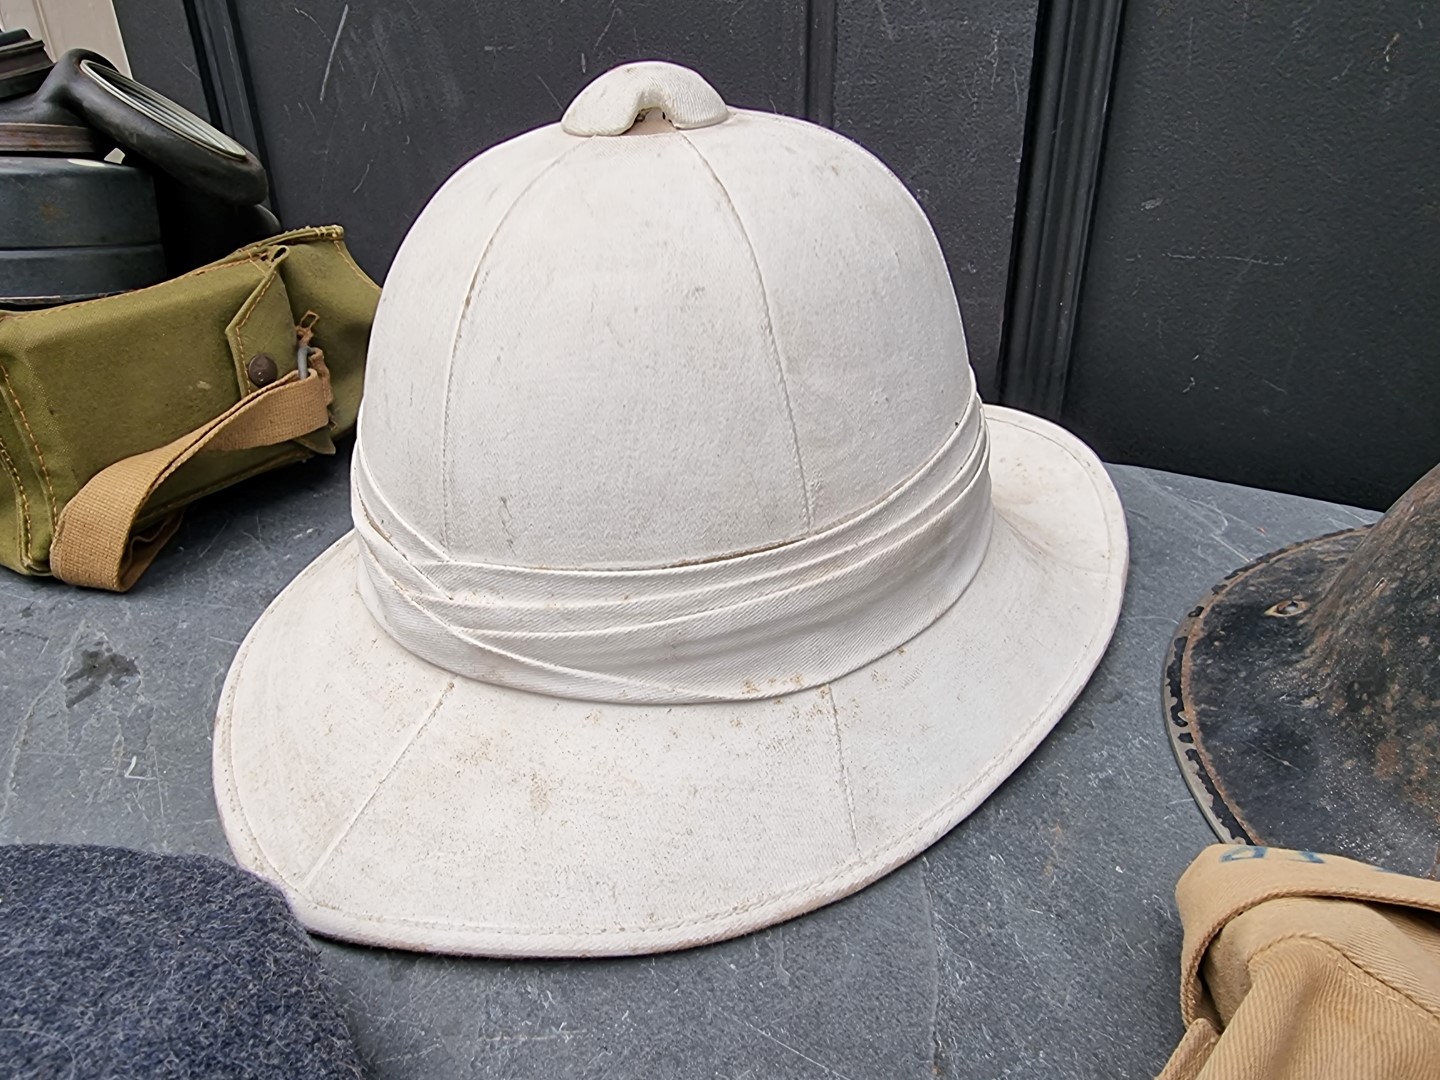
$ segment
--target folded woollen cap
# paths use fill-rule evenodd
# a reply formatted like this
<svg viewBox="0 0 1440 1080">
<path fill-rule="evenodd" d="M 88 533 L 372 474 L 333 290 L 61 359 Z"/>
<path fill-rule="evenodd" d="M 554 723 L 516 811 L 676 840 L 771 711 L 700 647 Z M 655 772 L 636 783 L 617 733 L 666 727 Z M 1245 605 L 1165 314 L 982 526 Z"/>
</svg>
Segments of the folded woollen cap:
<svg viewBox="0 0 1440 1080">
<path fill-rule="evenodd" d="M 208 857 L 157 855 L 97 846 L 18 845 L 0 847 L 0 1076 L 69 1078 L 150 1077 L 352 1080 L 363 1075 L 343 1017 L 327 992 L 315 950 L 277 890 L 250 874 Z"/>
<path fill-rule="evenodd" d="M 974 809 L 1041 741 L 1093 673 L 1117 620 L 1128 558 L 1122 510 L 1105 470 L 1083 443 L 1046 421 L 979 402 L 947 266 L 924 212 L 890 171 L 850 140 L 799 120 L 730 108 L 698 74 L 666 63 L 639 63 L 605 73 L 554 123 L 495 147 L 460 169 L 432 199 L 406 237 L 387 279 L 373 329 L 352 479 L 355 530 L 310 565 L 263 614 L 237 653 L 220 704 L 214 746 L 216 802 L 238 860 L 284 887 L 302 921 L 319 933 L 396 947 L 498 955 L 602 955 L 675 949 L 752 931 L 849 894 L 921 852 Z"/>
</svg>

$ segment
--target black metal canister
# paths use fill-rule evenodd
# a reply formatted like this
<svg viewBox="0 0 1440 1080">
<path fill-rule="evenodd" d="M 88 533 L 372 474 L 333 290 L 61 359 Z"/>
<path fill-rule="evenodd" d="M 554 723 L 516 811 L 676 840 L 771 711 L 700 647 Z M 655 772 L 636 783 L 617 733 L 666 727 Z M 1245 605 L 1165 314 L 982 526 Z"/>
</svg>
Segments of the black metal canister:
<svg viewBox="0 0 1440 1080">
<path fill-rule="evenodd" d="M 76 49 L 51 62 L 42 42 L 19 30 L 0 34 L 0 307 L 36 307 L 93 298 L 153 284 L 278 230 L 278 223 L 262 204 L 269 188 L 263 167 L 243 146 L 170 100 L 121 73 L 101 55 Z M 122 162 L 106 158 L 116 148 L 123 151 Z"/>
</svg>

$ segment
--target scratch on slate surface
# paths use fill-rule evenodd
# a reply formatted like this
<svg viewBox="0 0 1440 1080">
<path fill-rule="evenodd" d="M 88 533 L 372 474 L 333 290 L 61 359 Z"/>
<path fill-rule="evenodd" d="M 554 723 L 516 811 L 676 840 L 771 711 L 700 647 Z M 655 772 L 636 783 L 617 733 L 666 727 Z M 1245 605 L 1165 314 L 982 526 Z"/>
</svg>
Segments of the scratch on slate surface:
<svg viewBox="0 0 1440 1080">
<path fill-rule="evenodd" d="M 319 92 L 319 100 L 324 102 L 328 82 L 338 46 L 348 17 L 349 7 L 348 3 L 343 6 L 342 12 L 326 63 Z"/>
<path fill-rule="evenodd" d="M 374 159 L 372 157 L 367 163 L 358 182 L 352 190 L 352 194 L 358 193 L 360 188 L 368 177 Z"/>
<path fill-rule="evenodd" d="M 1257 545 L 1257 550 L 1246 551 L 1232 543 L 1223 533 L 1237 522 L 1254 529 L 1253 524 L 1233 519 L 1216 505 L 1191 498 L 1169 488 L 1149 475 L 1141 474 L 1139 478 L 1140 482 L 1161 497 L 1183 515 L 1203 528 L 1210 539 L 1219 544 L 1240 559 L 1242 564 L 1247 563 L 1265 552 L 1264 545 Z M 1202 507 L 1217 515 L 1220 520 L 1218 524 L 1201 511 Z"/>
<path fill-rule="evenodd" d="M 554 93 L 549 84 L 545 81 L 543 77 L 536 73 L 536 78 L 551 98 L 557 109 L 564 110 L 564 107 Z"/>
<path fill-rule="evenodd" d="M 1161 253 L 1162 257 L 1183 261 L 1224 261 L 1240 263 L 1249 266 L 1280 267 L 1287 265 L 1289 260 L 1284 257 L 1277 260 L 1273 260 L 1256 257 L 1230 254 L 1219 254 L 1174 252 L 1166 251 Z"/>
<path fill-rule="evenodd" d="M 608 34 L 612 26 L 619 11 L 618 7 L 612 4 L 608 20 L 600 34 L 597 38 L 592 48 L 598 48 Z M 582 74 L 585 65 L 582 53 Z"/>
<path fill-rule="evenodd" d="M 805 1053 L 796 1047 L 776 1037 L 743 1019 L 721 1010 L 716 1010 L 729 1019 L 740 1024 L 759 1035 L 763 1038 L 822 1070 L 826 1075 L 838 1078 L 838 1080 L 852 1080 L 854 1079 L 828 1066 Z"/>
<path fill-rule="evenodd" d="M 16 735 L 11 748 L 10 760 L 7 766 L 4 782 L 3 797 L 0 801 L 0 824 L 5 820 L 14 793 L 18 771 L 20 755 L 28 738 L 29 730 L 39 703 L 55 682 L 52 678 L 33 698 L 17 726 Z"/>
<path fill-rule="evenodd" d="M 297 5 L 292 8 L 297 14 L 305 18 L 313 24 L 323 35 L 323 29 L 315 18 L 308 12 L 299 8 Z"/>
<path fill-rule="evenodd" d="M 929 1018 L 929 1032 L 932 1055 L 931 1070 L 937 1076 L 944 1074 L 943 1050 L 938 1031 L 938 1014 L 940 998 L 940 935 L 935 912 L 934 898 L 929 876 L 930 868 L 928 857 L 922 855 L 919 860 L 924 911 L 929 929 L 930 953 L 933 972 Z"/>
</svg>

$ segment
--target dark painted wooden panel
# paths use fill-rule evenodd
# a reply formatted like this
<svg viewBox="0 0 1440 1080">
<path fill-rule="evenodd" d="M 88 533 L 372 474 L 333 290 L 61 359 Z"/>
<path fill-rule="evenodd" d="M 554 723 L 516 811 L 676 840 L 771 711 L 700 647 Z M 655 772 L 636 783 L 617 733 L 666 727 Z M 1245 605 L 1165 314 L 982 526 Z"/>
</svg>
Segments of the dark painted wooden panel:
<svg viewBox="0 0 1440 1080">
<path fill-rule="evenodd" d="M 258 110 L 269 152 L 273 184 L 286 224 L 338 222 L 346 226 L 355 256 L 372 275 L 382 276 L 410 223 L 439 184 L 460 165 L 486 147 L 530 128 L 557 120 L 572 97 L 594 76 L 623 61 L 659 57 L 700 69 L 732 105 L 804 114 L 805 1 L 712 0 L 682 4 L 661 0 L 530 0 L 526 3 L 435 0 L 422 4 L 380 0 L 247 1 L 238 6 Z"/>
<path fill-rule="evenodd" d="M 197 115 L 209 119 L 203 86 L 197 67 L 195 52 L 186 18 L 183 0 L 114 0 L 116 14 L 133 75 L 142 82 L 178 102 Z"/>
<path fill-rule="evenodd" d="M 1440 458 L 1440 191 L 1440 19 L 1415 0 L 1305 6 L 1175 1 L 1128 6 L 1064 417 L 1109 458 L 1376 507 L 1385 506 Z"/>
<path fill-rule="evenodd" d="M 931 218 L 946 255 L 962 308 L 971 356 L 984 395 L 993 398 L 1011 248 L 1015 200 L 1023 139 L 1036 16 L 1035 0 L 839 0 L 834 117 L 836 128 L 871 149 L 907 183 Z"/>
</svg>

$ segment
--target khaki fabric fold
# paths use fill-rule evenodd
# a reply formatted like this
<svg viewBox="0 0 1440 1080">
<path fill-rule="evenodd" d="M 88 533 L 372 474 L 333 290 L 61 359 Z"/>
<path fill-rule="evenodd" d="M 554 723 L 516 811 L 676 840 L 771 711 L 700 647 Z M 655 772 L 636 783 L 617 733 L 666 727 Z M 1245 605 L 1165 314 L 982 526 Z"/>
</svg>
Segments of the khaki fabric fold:
<svg viewBox="0 0 1440 1080">
<path fill-rule="evenodd" d="M 1440 882 L 1404 876 L 1337 856 L 1276 848 L 1215 845 L 1205 850 L 1180 878 L 1175 894 L 1185 928 L 1181 980 L 1181 1012 L 1187 1031 L 1159 1080 L 1296 1080 L 1319 1077 L 1353 1080 L 1435 1080 L 1440 1071 Z"/>
</svg>

